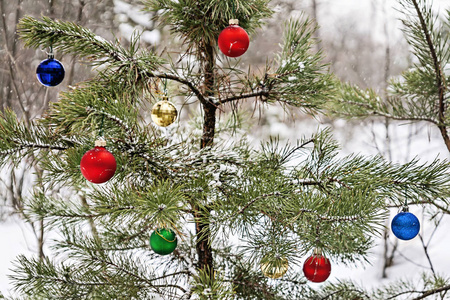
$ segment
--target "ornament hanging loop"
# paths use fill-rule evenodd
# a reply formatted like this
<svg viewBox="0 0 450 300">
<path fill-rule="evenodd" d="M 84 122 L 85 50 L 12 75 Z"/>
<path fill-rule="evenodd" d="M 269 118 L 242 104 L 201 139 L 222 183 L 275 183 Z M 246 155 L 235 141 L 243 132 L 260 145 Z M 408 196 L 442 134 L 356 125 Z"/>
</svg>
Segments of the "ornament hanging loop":
<svg viewBox="0 0 450 300">
<path fill-rule="evenodd" d="M 163 92 L 162 101 L 168 102 L 168 101 L 169 97 L 168 99 L 167 84 L 167 78 L 165 78 L 163 82 Z"/>
<path fill-rule="evenodd" d="M 104 134 L 103 128 L 104 126 L 104 113 L 102 113 L 102 115 L 99 131 L 99 140 L 104 140 L 103 134 Z"/>
<path fill-rule="evenodd" d="M 48 59 L 54 59 L 54 56 L 53 47 L 51 44 L 49 47 L 49 52 L 47 52 Z"/>
<path fill-rule="evenodd" d="M 402 212 L 409 212 L 409 210 L 407 198 L 407 187 L 405 184 L 404 191 L 404 203 L 402 208 Z"/>
<path fill-rule="evenodd" d="M 229 20 L 229 25 L 239 25 L 239 20 L 237 18 L 237 11 L 235 3 L 235 0 L 232 0 L 232 14 L 233 18 Z"/>
<path fill-rule="evenodd" d="M 317 251 L 321 252 L 320 241 L 320 218 L 318 217 L 317 216 L 316 233 L 315 231 L 316 235 L 315 246 L 314 253 L 317 249 Z"/>
<path fill-rule="evenodd" d="M 163 82 L 164 85 L 163 90 L 164 97 L 168 98 L 167 97 L 167 78 L 165 78 Z"/>
<path fill-rule="evenodd" d="M 236 5 L 235 1 L 236 3 L 236 0 L 232 0 L 232 12 L 234 17 L 236 18 L 238 2 Z"/>
</svg>

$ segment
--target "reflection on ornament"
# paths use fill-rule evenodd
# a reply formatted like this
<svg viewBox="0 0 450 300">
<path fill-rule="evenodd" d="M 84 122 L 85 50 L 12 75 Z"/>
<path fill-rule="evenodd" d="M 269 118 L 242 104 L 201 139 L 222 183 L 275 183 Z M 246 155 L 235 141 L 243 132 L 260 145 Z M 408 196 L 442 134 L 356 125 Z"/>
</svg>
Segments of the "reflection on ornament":
<svg viewBox="0 0 450 300">
<path fill-rule="evenodd" d="M 39 82 L 45 86 L 53 87 L 59 84 L 63 81 L 65 75 L 65 71 L 63 65 L 59 61 L 55 59 L 51 57 L 42 61 L 37 68 L 36 73 Z"/>
<path fill-rule="evenodd" d="M 161 255 L 165 255 L 169 254 L 173 252 L 177 246 L 177 237 L 173 230 L 163 228 L 159 228 L 152 233 L 150 237 L 150 246 L 154 252 Z"/>
<path fill-rule="evenodd" d="M 287 258 L 283 257 L 284 258 L 275 258 L 275 260 L 271 260 L 268 258 L 264 258 L 262 259 L 260 267 L 262 272 L 265 276 L 273 279 L 277 279 L 283 276 L 287 271 L 289 266 Z"/>
<path fill-rule="evenodd" d="M 157 102 L 153 107 L 151 113 L 151 117 L 154 122 L 159 126 L 164 127 L 166 127 L 170 125 L 176 120 L 177 116 L 177 110 L 175 106 L 170 102 L 168 100 L 166 96 L 165 96 L 162 101 Z"/>
<path fill-rule="evenodd" d="M 303 272 L 305 276 L 309 281 L 318 283 L 326 280 L 329 276 L 331 272 L 331 265 L 328 259 L 321 254 L 319 250 L 318 250 L 304 262 L 303 268 Z"/>
<path fill-rule="evenodd" d="M 249 37 L 247 33 L 243 28 L 238 25 L 240 23 L 235 19 L 231 19 L 229 23 L 230 25 L 224 29 L 223 29 L 218 38 L 218 45 L 221 52 L 227 56 L 232 57 L 237 57 L 243 55 L 247 50 L 249 46 Z"/>
<path fill-rule="evenodd" d="M 88 151 L 84 154 L 81 160 L 80 165 L 80 169 L 83 176 L 89 181 L 96 184 L 103 183 L 107 181 L 112 178 L 115 173 L 116 169 L 116 161 L 113 155 L 109 151 L 105 149 L 106 143 L 104 140 L 97 140 L 95 143 L 95 148 Z"/>
<path fill-rule="evenodd" d="M 410 240 L 414 238 L 419 233 L 420 229 L 420 223 L 417 217 L 413 214 L 407 211 L 407 207 L 405 207 L 403 211 L 397 214 L 393 219 L 391 223 L 391 227 L 392 231 L 397 238 L 403 240 Z"/>
</svg>

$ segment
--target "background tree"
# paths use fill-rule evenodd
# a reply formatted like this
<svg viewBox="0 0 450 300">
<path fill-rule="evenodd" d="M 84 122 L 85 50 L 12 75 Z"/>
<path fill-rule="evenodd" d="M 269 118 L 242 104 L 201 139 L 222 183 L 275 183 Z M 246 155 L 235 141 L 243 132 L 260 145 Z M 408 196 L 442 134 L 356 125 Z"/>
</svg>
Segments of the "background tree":
<svg viewBox="0 0 450 300">
<path fill-rule="evenodd" d="M 347 84 L 343 85 L 341 91 L 335 102 L 330 102 L 331 111 L 342 117 L 361 118 L 368 120 L 373 120 L 375 116 L 383 116 L 386 121 L 386 140 L 389 145 L 389 125 L 395 126 L 404 122 L 415 123 L 417 127 L 429 127 L 429 123 L 437 128 L 447 148 L 446 104 L 448 97 L 448 75 L 445 70 L 449 62 L 448 37 L 449 25 L 448 12 L 440 17 L 434 11 L 430 4 L 425 1 L 412 1 L 399 1 L 401 9 L 404 13 L 402 21 L 406 38 L 412 51 L 412 66 L 400 76 L 393 77 L 386 81 L 387 85 L 384 93 L 376 93 L 375 88 L 364 91 L 358 87 Z M 417 198 L 416 205 L 422 205 L 425 214 L 434 220 L 434 227 L 428 236 L 420 233 L 419 237 L 428 262 L 428 271 L 424 272 L 422 282 L 405 281 L 395 282 L 388 287 L 380 287 L 376 292 L 368 292 L 352 283 L 348 286 L 340 286 L 335 290 L 357 290 L 368 297 L 376 299 L 396 298 L 401 297 L 419 299 L 430 297 L 437 299 L 445 299 L 449 288 L 448 282 L 443 275 L 435 271 L 435 267 L 429 248 L 436 230 L 448 213 L 448 205 L 439 202 L 433 203 L 423 203 Z M 385 242 L 385 263 L 383 269 L 383 276 L 387 276 L 386 269 L 394 264 L 394 258 L 403 254 L 398 251 L 396 243 L 391 246 Z M 387 63 L 385 70 L 390 70 Z"/>
<path fill-rule="evenodd" d="M 30 154 L 36 155 L 43 170 L 42 186 L 65 186 L 64 195 L 49 195 L 38 189 L 25 207 L 29 215 L 46 220 L 48 226 L 59 227 L 63 238 L 54 245 L 60 256 L 43 260 L 20 258 L 14 278 L 18 290 L 30 298 L 147 298 L 155 294 L 173 298 L 195 298 L 296 299 L 316 296 L 305 288 L 304 279 L 292 268 L 283 280 L 273 281 L 263 277 L 259 266 L 262 259 L 276 266 L 286 258 L 292 266 L 318 246 L 333 260 L 348 263 L 363 260 L 383 222 L 387 196 L 401 206 L 406 186 L 408 195 L 434 203 L 445 202 L 448 195 L 448 164 L 437 161 L 425 167 L 415 161 L 402 165 L 390 164 L 379 157 L 367 158 L 359 156 L 337 158 L 337 144 L 331 140 L 328 132 L 321 132 L 292 146 L 280 147 L 275 140 L 263 144 L 261 151 L 252 150 L 242 139 L 230 144 L 213 142 L 221 137 L 216 122 L 217 110 L 228 105 L 235 110 L 243 100 L 254 99 L 264 104 L 278 102 L 314 113 L 336 91 L 322 63 L 320 53 L 314 53 L 312 37 L 314 26 L 307 20 L 293 20 L 287 24 L 282 48 L 276 60 L 270 61 L 262 72 L 250 70 L 245 74 L 231 61 L 218 58 L 214 45 L 220 31 L 231 17 L 239 17 L 242 26 L 251 32 L 261 24 L 261 19 L 271 14 L 265 1 L 212 1 L 196 2 L 148 1 L 148 10 L 161 11 L 161 21 L 184 39 L 187 54 L 196 58 L 196 63 L 181 67 L 166 54 L 160 55 L 139 49 L 135 38 L 127 49 L 117 42 L 112 43 L 73 23 L 25 18 L 20 22 L 21 34 L 29 47 L 52 46 L 60 52 L 76 54 L 102 66 L 94 80 L 87 81 L 64 93 L 44 117 L 24 126 L 11 111 L 6 111 L 1 121 L 2 163 L 17 163 Z M 198 101 L 203 109 L 202 135 L 164 134 L 152 127 L 140 113 L 158 94 L 167 79 L 170 91 Z M 90 148 L 99 131 L 103 131 L 119 164 L 119 172 L 110 183 L 100 187 L 87 185 L 78 170 L 79 159 Z M 151 228 L 170 227 L 183 239 L 173 256 L 161 258 L 150 251 L 147 242 Z M 233 241 L 238 236 L 242 242 Z"/>
<path fill-rule="evenodd" d="M 99 1 L 95 6 L 84 1 L 62 1 L 57 3 L 53 1 L 32 1 L 20 0 L 16 1 L 0 1 L 2 49 L 0 59 L 4 68 L 0 74 L 0 110 L 13 109 L 28 126 L 31 120 L 42 115 L 48 107 L 48 103 L 57 96 L 59 89 L 47 89 L 36 82 L 34 72 L 29 72 L 30 65 L 35 67 L 49 49 L 23 49 L 18 42 L 17 24 L 24 13 L 38 15 L 43 12 L 48 16 L 54 18 L 59 18 L 63 17 L 67 20 L 72 20 L 83 26 L 88 26 L 100 34 L 110 35 L 110 30 L 112 26 L 111 1 Z M 26 221 L 29 217 L 24 214 L 22 199 L 29 196 L 27 188 L 28 182 L 33 182 L 36 175 L 39 176 L 42 171 L 34 162 L 34 157 L 30 156 L 17 168 L 5 170 L 0 178 L 2 203 L 0 207 L 1 219 L 13 214 L 20 214 Z M 65 82 L 68 86 L 86 76 L 90 71 L 86 66 L 76 64 L 74 57 L 67 57 L 59 58 L 64 62 L 68 74 Z M 39 256 L 43 258 L 44 228 L 41 221 L 36 222 L 29 222 L 36 237 Z M 98 26 L 99 22 L 105 25 Z"/>
<path fill-rule="evenodd" d="M 448 99 L 448 76 L 445 71 L 450 61 L 449 39 L 450 18 L 439 19 L 432 11 L 431 6 L 424 1 L 416 0 L 399 1 L 405 14 L 402 21 L 405 26 L 404 32 L 407 40 L 412 49 L 415 59 L 414 67 L 404 72 L 400 78 L 395 78 L 391 80 L 386 97 L 381 98 L 372 90 L 363 91 L 356 87 L 345 85 L 341 88 L 342 93 L 336 99 L 331 110 L 335 110 L 339 115 L 353 117 L 382 116 L 390 119 L 417 122 L 423 121 L 437 126 L 448 150 L 450 150 L 450 141 L 447 130 L 446 103 Z"/>
</svg>

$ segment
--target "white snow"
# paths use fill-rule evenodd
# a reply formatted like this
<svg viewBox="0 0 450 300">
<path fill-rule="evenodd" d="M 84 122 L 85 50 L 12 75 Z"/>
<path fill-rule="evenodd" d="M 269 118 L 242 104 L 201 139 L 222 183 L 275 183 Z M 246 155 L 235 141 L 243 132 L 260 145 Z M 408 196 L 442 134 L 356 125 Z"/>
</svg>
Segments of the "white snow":
<svg viewBox="0 0 450 300">
<path fill-rule="evenodd" d="M 437 156 L 448 159 L 449 155 L 436 128 L 422 123 L 417 125 L 398 122 L 392 123 L 388 130 L 391 139 L 386 141 L 386 128 L 380 123 L 361 122 L 355 126 L 350 126 L 347 121 L 337 120 L 327 125 L 332 125 L 334 129 L 334 136 L 342 145 L 342 155 L 353 153 L 361 153 L 367 155 L 374 155 L 380 153 L 396 162 L 405 162 L 417 156 L 423 161 L 431 161 Z M 355 280 L 366 287 L 376 287 L 402 277 L 419 278 L 422 271 L 429 271 L 429 264 L 423 250 L 420 239 L 417 237 L 410 241 L 400 241 L 398 250 L 402 255 L 395 258 L 395 264 L 388 269 L 388 278 L 381 279 L 383 244 L 379 238 L 369 258 L 371 265 L 357 266 L 344 266 L 333 262 L 330 280 L 347 279 Z M 18 254 L 37 255 L 36 239 L 29 225 L 15 217 L 9 217 L 0 224 L 0 238 L 3 242 L 0 251 L 0 292 L 8 296 L 12 289 L 7 275 L 11 275 L 12 262 Z M 378 17 L 372 25 L 366 20 L 370 20 L 372 3 L 382 3 L 365 0 L 346 0 L 334 1 L 326 0 L 320 2 L 319 13 L 321 32 L 332 31 L 335 25 L 351 15 L 358 19 L 353 20 L 358 27 L 367 30 L 374 26 L 377 37 L 384 40 L 382 33 L 383 19 Z M 297 121 L 293 124 L 288 124 L 280 115 L 285 116 L 281 108 L 276 109 L 272 106 L 264 112 L 269 124 L 248 134 L 258 145 L 262 135 L 280 136 L 283 140 L 295 140 L 303 136 L 308 136 L 328 124 L 319 124 L 314 120 L 306 118 Z M 450 216 L 445 216 L 430 243 L 429 249 L 433 265 L 439 275 L 450 276 L 450 260 L 447 255 L 450 244 L 448 229 L 450 225 Z M 121 24 L 118 29 L 128 40 L 136 28 L 126 23 L 129 19 L 144 28 L 151 28 L 153 25 L 148 15 L 136 9 L 129 4 L 119 0 L 114 0 L 114 10 Z M 388 0 L 385 6 L 390 28 L 395 28 L 390 35 L 401 35 L 394 17 L 399 15 L 391 7 L 396 1 Z M 159 30 L 143 30 L 142 39 L 152 45 L 156 44 L 161 38 Z M 433 230 L 433 224 L 421 217 L 421 233 L 428 242 Z M 434 0 L 434 5 L 439 8 L 448 7 L 448 0 Z M 412 206 L 410 210 L 418 216 L 422 216 L 422 208 Z M 443 72 L 450 77 L 450 65 L 446 65 Z M 304 69 L 304 64 L 299 62 L 299 69 Z M 389 240 L 392 244 L 394 238 L 391 234 Z M 396 212 L 391 211 L 391 219 Z M 195 272 L 192 262 L 191 271 Z M 318 283 L 311 286 L 319 287 Z M 182 57 L 187 60 L 191 63 L 189 58 Z M 202 134 L 199 130 L 195 134 Z"/>
<path fill-rule="evenodd" d="M 0 237 L 2 241 L 2 245 L 0 249 L 0 257 L 1 261 L 0 274 L 0 292 L 6 296 L 13 292 L 12 287 L 9 283 L 8 275 L 12 275 L 11 270 L 13 266 L 13 262 L 19 254 L 23 254 L 27 256 L 37 255 L 37 248 L 36 239 L 30 226 L 26 224 L 20 219 L 14 216 L 10 216 L 0 224 Z"/>
<path fill-rule="evenodd" d="M 141 39 L 147 43 L 152 45 L 156 45 L 161 39 L 161 34 L 159 30 L 157 29 L 156 29 L 149 31 L 147 30 L 142 33 L 141 38 Z"/>
<path fill-rule="evenodd" d="M 417 157 L 424 163 L 432 161 L 437 157 L 444 159 L 449 157 L 448 152 L 437 129 L 424 123 L 411 124 L 407 122 L 392 122 L 388 129 L 390 140 L 386 141 L 386 129 L 383 123 L 360 122 L 351 126 L 345 120 L 337 120 L 330 124 L 321 124 L 311 119 L 298 120 L 289 127 L 281 116 L 285 114 L 282 108 L 275 108 L 271 106 L 269 111 L 264 111 L 269 125 L 252 132 L 255 147 L 259 142 L 261 135 L 277 135 L 284 141 L 288 140 L 293 141 L 303 135 L 307 136 L 319 129 L 331 125 L 333 129 L 333 134 L 343 147 L 339 157 L 353 153 L 359 153 L 369 155 L 383 154 L 386 158 L 391 157 L 394 162 L 403 163 Z M 410 241 L 399 241 L 398 252 L 395 257 L 393 266 L 387 269 L 387 278 L 381 278 L 383 263 L 383 242 L 381 238 L 376 239 L 376 244 L 368 258 L 371 264 L 359 264 L 355 266 L 346 266 L 332 261 L 332 273 L 328 280 L 333 281 L 347 279 L 356 281 L 366 288 L 376 288 L 401 278 L 419 281 L 423 272 L 430 272 L 430 266 L 418 236 Z M 450 277 L 450 259 L 446 256 L 450 245 L 447 229 L 450 225 L 450 216 L 446 215 L 439 226 L 430 243 L 429 250 L 434 269 L 440 275 Z M 421 222 L 421 234 L 427 243 L 434 229 L 433 223 L 428 221 L 429 215 L 424 215 L 422 207 L 418 206 L 410 206 L 410 211 L 416 215 Z M 390 222 L 397 212 L 394 208 L 385 226 L 389 226 Z M 395 238 L 390 232 L 389 241 L 392 248 Z M 313 287 L 318 288 L 321 284 L 309 283 Z M 301 266 L 296 266 L 296 271 L 301 272 Z"/>
<path fill-rule="evenodd" d="M 445 76 L 450 76 L 450 62 L 448 65 L 447 63 L 444 67 L 444 72 Z"/>
<path fill-rule="evenodd" d="M 130 41 L 132 36 L 135 31 L 135 27 L 134 27 L 127 23 L 121 23 L 119 26 L 119 31 L 120 31 L 122 36 L 129 41 Z"/>
<path fill-rule="evenodd" d="M 118 0 L 114 0 L 114 12 L 117 14 L 124 14 L 134 22 L 137 24 L 147 28 L 149 28 L 153 26 L 153 21 L 151 20 L 151 16 L 147 13 L 142 11 L 138 6 L 129 4 L 125 2 Z"/>
<path fill-rule="evenodd" d="M 143 11 L 139 5 L 135 5 L 129 4 L 120 0 L 114 0 L 114 11 L 116 15 L 115 20 L 119 22 L 119 30 L 122 36 L 129 41 L 134 32 L 141 32 L 141 40 L 149 44 L 154 45 L 158 44 L 161 39 L 161 35 L 158 29 L 153 29 L 154 23 L 151 19 L 152 15 L 149 13 Z"/>
</svg>

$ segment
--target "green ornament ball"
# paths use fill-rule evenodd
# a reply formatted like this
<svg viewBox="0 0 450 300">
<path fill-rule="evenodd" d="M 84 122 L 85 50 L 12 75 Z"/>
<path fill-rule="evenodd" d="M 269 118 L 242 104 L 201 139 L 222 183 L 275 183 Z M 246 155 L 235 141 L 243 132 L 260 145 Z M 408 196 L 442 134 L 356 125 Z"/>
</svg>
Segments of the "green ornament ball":
<svg viewBox="0 0 450 300">
<path fill-rule="evenodd" d="M 169 229 L 160 228 L 155 230 L 150 237 L 150 245 L 153 251 L 158 254 L 162 255 L 166 255 L 172 253 L 176 249 L 177 245 L 177 239 L 176 235 L 173 230 Z"/>
</svg>

